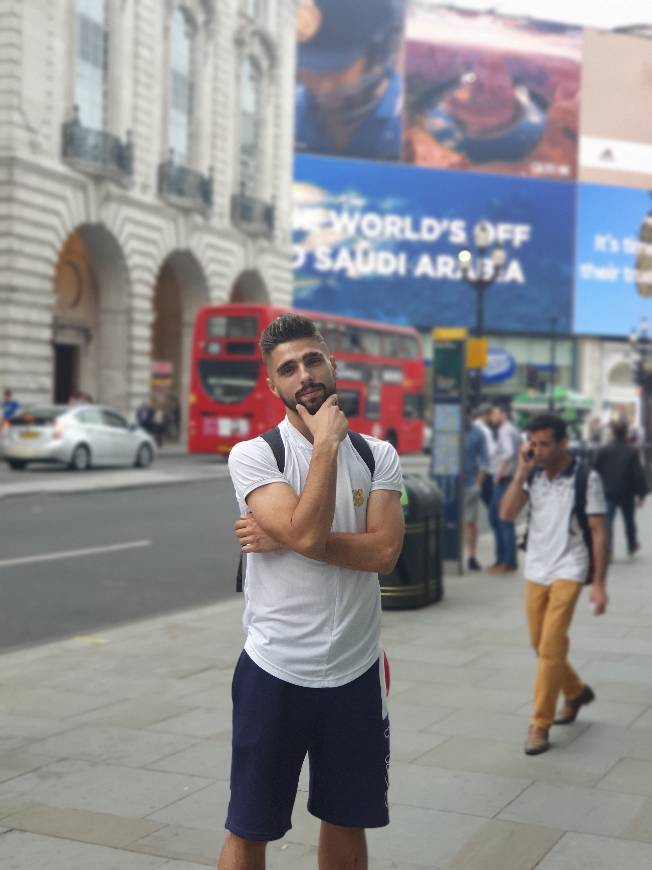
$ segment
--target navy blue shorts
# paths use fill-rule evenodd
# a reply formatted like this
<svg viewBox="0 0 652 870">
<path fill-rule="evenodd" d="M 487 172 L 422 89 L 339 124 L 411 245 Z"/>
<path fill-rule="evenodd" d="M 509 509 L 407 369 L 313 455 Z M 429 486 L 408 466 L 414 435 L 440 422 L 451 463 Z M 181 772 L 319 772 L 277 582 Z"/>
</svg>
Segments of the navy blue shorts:
<svg viewBox="0 0 652 870">
<path fill-rule="evenodd" d="M 291 816 L 303 761 L 308 753 L 310 774 L 308 809 L 313 816 L 336 825 L 364 828 L 381 827 L 388 824 L 389 718 L 383 719 L 382 694 L 378 662 L 352 682 L 336 688 L 306 688 L 278 679 L 263 670 L 243 651 L 237 664 L 233 679 L 233 734 L 230 802 L 225 827 L 239 837 L 257 842 L 280 839 L 291 827 Z"/>
</svg>

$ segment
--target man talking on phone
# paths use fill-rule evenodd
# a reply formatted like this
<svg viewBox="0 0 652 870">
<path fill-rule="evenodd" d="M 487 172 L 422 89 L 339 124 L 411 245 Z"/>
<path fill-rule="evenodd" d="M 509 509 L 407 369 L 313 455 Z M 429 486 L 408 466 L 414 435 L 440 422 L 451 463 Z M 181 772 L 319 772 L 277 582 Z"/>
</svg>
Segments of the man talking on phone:
<svg viewBox="0 0 652 870">
<path fill-rule="evenodd" d="M 591 582 L 590 599 L 595 615 L 604 614 L 607 604 L 606 584 L 607 550 L 606 502 L 600 476 L 568 453 L 568 440 L 565 422 L 555 414 L 541 414 L 529 423 L 529 441 L 521 449 L 515 474 L 502 500 L 499 513 L 504 521 L 514 521 L 529 500 L 525 569 L 527 613 L 531 643 L 538 657 L 532 716 L 525 745 L 525 753 L 532 756 L 550 749 L 549 730 L 553 724 L 564 725 L 574 722 L 581 707 L 593 701 L 595 696 L 591 688 L 582 682 L 567 660 L 569 645 L 568 633 L 577 601 L 587 580 Z M 565 697 L 560 712 L 554 715 L 559 693 Z"/>
</svg>

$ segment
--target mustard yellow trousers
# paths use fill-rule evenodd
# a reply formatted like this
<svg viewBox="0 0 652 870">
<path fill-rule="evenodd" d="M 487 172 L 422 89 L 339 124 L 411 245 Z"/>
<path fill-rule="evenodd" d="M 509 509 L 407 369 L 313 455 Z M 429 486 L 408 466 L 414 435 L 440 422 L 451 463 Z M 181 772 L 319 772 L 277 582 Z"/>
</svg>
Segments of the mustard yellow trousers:
<svg viewBox="0 0 652 870">
<path fill-rule="evenodd" d="M 582 583 L 559 578 L 547 586 L 528 581 L 526 585 L 526 607 L 531 643 L 538 657 L 538 666 L 535 685 L 533 710 L 531 724 L 547 730 L 553 723 L 560 690 L 568 700 L 578 697 L 583 689 L 583 683 L 567 661 L 569 646 L 568 632 L 577 601 L 582 590 Z"/>
</svg>

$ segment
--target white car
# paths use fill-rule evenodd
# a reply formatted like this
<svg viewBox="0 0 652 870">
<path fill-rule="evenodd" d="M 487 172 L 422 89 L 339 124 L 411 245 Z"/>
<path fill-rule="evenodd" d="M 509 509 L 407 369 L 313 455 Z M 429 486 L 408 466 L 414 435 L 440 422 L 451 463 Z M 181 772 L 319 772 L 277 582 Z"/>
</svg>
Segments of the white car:
<svg viewBox="0 0 652 870">
<path fill-rule="evenodd" d="M 153 462 L 156 450 L 155 443 L 151 436 L 136 424 L 131 424 L 114 409 L 102 405 L 85 404 L 72 406 L 64 405 L 38 406 L 25 408 L 5 423 L 2 441 L 2 457 L 13 470 L 22 470 L 30 463 L 42 462 L 64 464 L 75 470 L 85 470 L 93 466 L 107 466 L 124 465 L 147 467 Z"/>
</svg>

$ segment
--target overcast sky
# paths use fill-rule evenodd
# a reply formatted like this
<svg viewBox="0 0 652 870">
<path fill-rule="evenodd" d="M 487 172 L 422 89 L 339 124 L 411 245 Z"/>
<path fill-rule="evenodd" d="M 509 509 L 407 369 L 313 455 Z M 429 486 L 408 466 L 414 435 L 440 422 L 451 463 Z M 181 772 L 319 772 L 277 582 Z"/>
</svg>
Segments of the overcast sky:
<svg viewBox="0 0 652 870">
<path fill-rule="evenodd" d="M 492 9 L 501 13 L 523 15 L 541 19 L 587 25 L 600 29 L 612 29 L 619 26 L 634 24 L 643 24 L 652 25 L 652 0 L 494 0 L 450 0 L 450 5 L 474 9 Z M 435 6 L 439 0 L 431 0 Z"/>
</svg>

